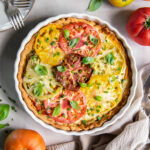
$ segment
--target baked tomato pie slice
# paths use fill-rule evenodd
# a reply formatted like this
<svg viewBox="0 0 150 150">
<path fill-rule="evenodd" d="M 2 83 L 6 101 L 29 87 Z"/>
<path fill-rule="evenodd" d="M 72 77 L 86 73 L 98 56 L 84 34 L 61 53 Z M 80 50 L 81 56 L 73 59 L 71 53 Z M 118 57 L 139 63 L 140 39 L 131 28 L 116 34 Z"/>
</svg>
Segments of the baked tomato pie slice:
<svg viewBox="0 0 150 150">
<path fill-rule="evenodd" d="M 79 90 L 78 92 L 74 92 L 67 90 L 66 90 L 61 93 L 61 94 L 50 100 L 45 100 L 44 102 L 44 106 L 46 110 L 46 112 L 49 116 L 51 118 L 58 122 L 65 123 L 72 123 L 80 119 L 86 112 L 87 105 L 86 104 L 86 100 L 84 94 Z"/>
<path fill-rule="evenodd" d="M 97 55 L 100 49 L 101 45 L 101 41 L 98 33 L 95 28 L 88 24 L 83 22 L 79 22 L 75 23 L 72 23 L 64 27 L 59 39 L 59 44 L 61 48 L 62 49 L 63 49 L 66 54 L 75 53 L 77 53 L 84 56 L 89 56 L 93 57 Z"/>
</svg>

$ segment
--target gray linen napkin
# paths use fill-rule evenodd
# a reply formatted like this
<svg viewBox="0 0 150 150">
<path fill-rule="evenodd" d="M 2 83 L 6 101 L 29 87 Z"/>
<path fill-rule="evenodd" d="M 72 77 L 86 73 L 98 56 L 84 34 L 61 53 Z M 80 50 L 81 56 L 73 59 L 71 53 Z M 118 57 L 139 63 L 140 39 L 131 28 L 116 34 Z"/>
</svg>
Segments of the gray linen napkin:
<svg viewBox="0 0 150 150">
<path fill-rule="evenodd" d="M 81 149 L 86 150 L 90 149 L 99 150 L 141 150 L 145 148 L 149 141 L 148 137 L 149 133 L 149 119 L 141 107 L 141 103 L 143 96 L 143 84 L 150 73 L 150 64 L 145 66 L 139 71 L 138 76 L 138 85 L 135 98 L 130 107 L 127 111 L 122 118 L 121 118 L 114 124 L 99 132 L 94 133 L 96 134 L 80 136 L 80 140 L 82 147 Z M 74 144 L 71 142 L 66 143 L 62 144 L 61 144 L 59 148 L 52 146 L 48 146 L 48 150 L 74 150 L 75 148 Z M 70 148 L 65 148 L 69 143 Z"/>
</svg>

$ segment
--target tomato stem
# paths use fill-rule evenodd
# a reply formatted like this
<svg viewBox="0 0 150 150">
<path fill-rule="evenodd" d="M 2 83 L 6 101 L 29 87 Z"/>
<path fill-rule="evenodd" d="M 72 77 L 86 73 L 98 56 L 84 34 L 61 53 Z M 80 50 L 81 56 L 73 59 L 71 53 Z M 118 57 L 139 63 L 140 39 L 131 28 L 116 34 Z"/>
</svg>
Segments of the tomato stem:
<svg viewBox="0 0 150 150">
<path fill-rule="evenodd" d="M 145 22 L 145 27 L 146 29 L 150 28 L 150 18 L 147 18 Z"/>
</svg>

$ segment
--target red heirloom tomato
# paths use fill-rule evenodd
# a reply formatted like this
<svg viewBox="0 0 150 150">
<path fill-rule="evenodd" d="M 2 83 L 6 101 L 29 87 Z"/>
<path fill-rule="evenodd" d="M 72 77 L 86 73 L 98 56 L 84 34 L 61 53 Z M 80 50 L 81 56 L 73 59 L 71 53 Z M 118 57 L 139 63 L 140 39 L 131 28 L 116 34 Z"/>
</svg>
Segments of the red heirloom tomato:
<svg viewBox="0 0 150 150">
<path fill-rule="evenodd" d="M 72 123 L 80 119 L 86 112 L 87 107 L 85 95 L 79 90 L 76 92 L 71 91 L 67 90 L 64 91 L 59 95 L 50 100 L 45 100 L 44 102 L 44 106 L 49 117 L 53 119 L 57 122 L 64 123 Z"/>
<path fill-rule="evenodd" d="M 134 41 L 142 45 L 146 46 L 150 46 L 150 7 L 143 7 L 145 8 L 140 8 L 136 10 L 136 11 L 132 13 L 128 21 L 127 25 L 127 29 L 128 33 Z"/>
</svg>

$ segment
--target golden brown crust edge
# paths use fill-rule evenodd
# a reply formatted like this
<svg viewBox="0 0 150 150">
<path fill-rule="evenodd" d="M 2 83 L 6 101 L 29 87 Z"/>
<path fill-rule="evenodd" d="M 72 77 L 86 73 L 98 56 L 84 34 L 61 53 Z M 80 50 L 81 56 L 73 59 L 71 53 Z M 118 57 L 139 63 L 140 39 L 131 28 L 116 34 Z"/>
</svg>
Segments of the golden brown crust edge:
<svg viewBox="0 0 150 150">
<path fill-rule="evenodd" d="M 81 125 L 75 124 L 64 124 L 66 123 L 61 124 L 56 122 L 52 119 L 47 117 L 46 115 L 38 114 L 38 113 L 35 106 L 33 104 L 31 100 L 23 87 L 23 77 L 24 69 L 26 65 L 26 60 L 27 62 L 28 55 L 32 50 L 35 39 L 35 35 L 33 35 L 31 39 L 26 45 L 24 49 L 21 54 L 20 58 L 20 62 L 19 64 L 17 77 L 19 82 L 19 88 L 21 92 L 22 96 L 22 97 L 28 107 L 34 114 L 37 117 L 46 123 L 51 125 L 56 128 L 69 131 L 78 131 L 89 130 L 98 127 L 102 126 L 105 122 L 109 120 L 117 113 L 118 113 L 121 108 L 126 104 L 128 97 L 130 93 L 130 88 L 132 83 L 131 80 L 128 80 L 128 82 L 125 90 L 123 94 L 123 97 L 119 104 L 105 115 L 107 117 L 103 116 L 100 121 L 96 121 L 89 125 L 79 124 Z M 130 79 L 132 78 L 132 73 L 130 61 L 127 55 L 127 53 L 125 49 L 122 45 L 123 45 L 121 41 L 116 37 L 116 35 L 105 26 L 101 26 L 101 25 L 94 23 L 96 22 L 81 19 L 73 18 L 64 18 L 54 22 L 56 23 L 64 26 L 65 25 L 74 22 L 78 22 L 80 21 L 85 22 L 94 26 L 101 32 L 102 32 L 105 34 L 109 35 L 109 38 L 112 38 L 114 42 L 116 42 L 119 47 L 121 47 L 123 53 L 126 59 L 126 63 L 127 67 L 128 70 L 126 75 L 128 79 Z"/>
</svg>

